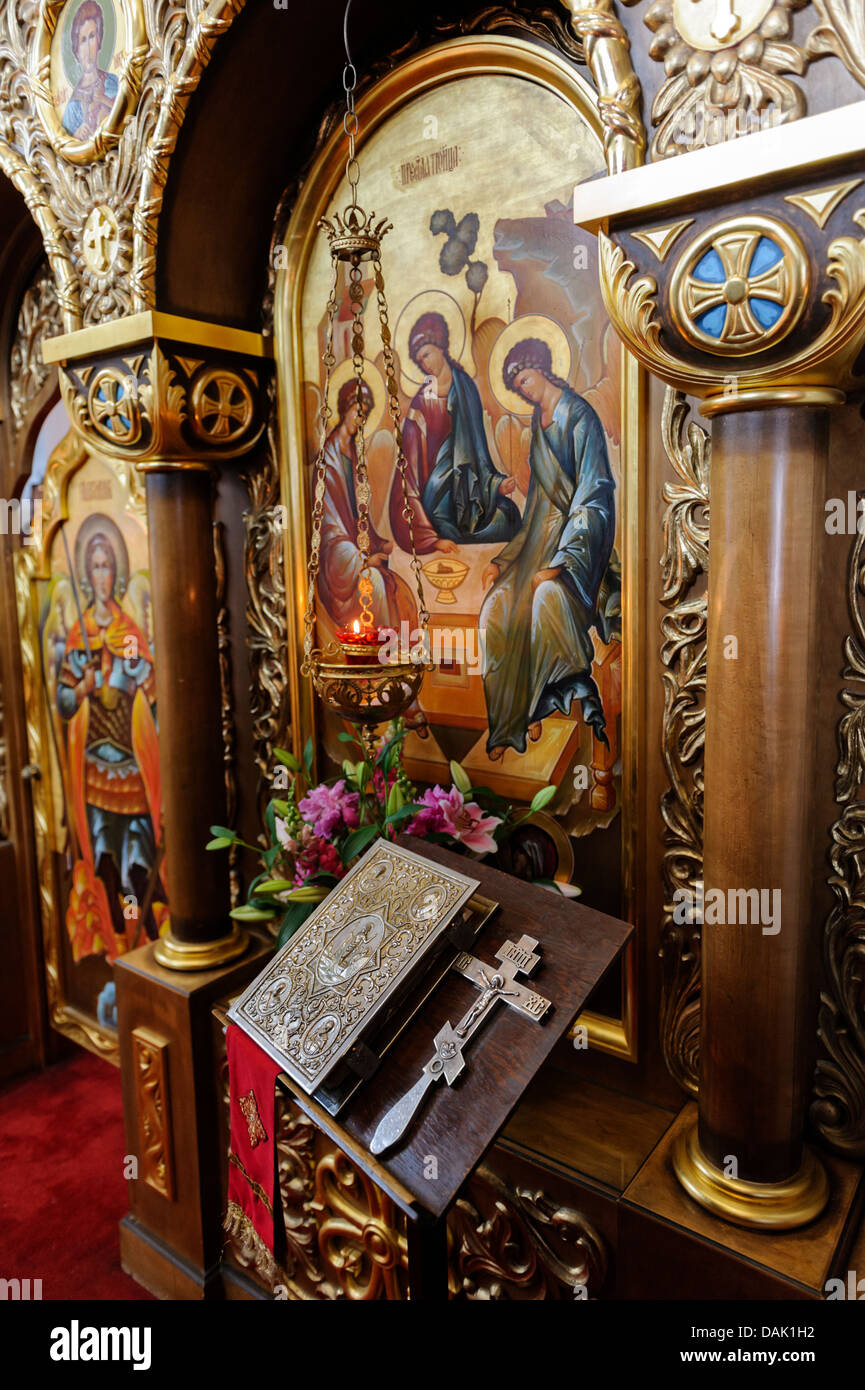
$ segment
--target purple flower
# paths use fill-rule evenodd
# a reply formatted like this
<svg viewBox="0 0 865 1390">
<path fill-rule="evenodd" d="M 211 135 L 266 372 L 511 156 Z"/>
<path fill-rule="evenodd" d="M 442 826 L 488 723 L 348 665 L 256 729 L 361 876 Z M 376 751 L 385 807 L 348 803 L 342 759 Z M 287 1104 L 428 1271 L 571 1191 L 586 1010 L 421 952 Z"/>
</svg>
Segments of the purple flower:
<svg viewBox="0 0 865 1390">
<path fill-rule="evenodd" d="M 453 792 L 462 800 L 461 794 L 454 787 L 447 791 L 440 785 L 425 790 L 419 799 L 425 809 L 419 810 L 406 827 L 406 834 L 423 836 L 429 833 L 441 833 L 447 830 L 444 807 Z"/>
<path fill-rule="evenodd" d="M 340 779 L 330 787 L 323 784 L 313 788 L 299 802 L 300 813 L 311 826 L 315 835 L 328 840 L 358 826 L 358 793 L 346 793 L 344 779 Z"/>
</svg>

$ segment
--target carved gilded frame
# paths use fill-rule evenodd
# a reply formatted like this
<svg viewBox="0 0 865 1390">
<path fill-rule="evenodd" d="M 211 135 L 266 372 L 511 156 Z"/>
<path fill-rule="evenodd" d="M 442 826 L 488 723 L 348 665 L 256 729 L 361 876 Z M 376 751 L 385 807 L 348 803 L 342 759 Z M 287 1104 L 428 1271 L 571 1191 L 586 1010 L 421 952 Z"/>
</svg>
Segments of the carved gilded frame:
<svg viewBox="0 0 865 1390">
<path fill-rule="evenodd" d="M 35 106 L 47 135 L 56 152 L 72 163 L 89 164 L 99 159 L 118 142 L 123 126 L 136 107 L 140 93 L 142 65 L 148 49 L 143 10 L 141 0 L 114 0 L 122 14 L 126 30 L 127 45 L 117 78 L 118 90 L 109 116 L 87 140 L 78 140 L 64 128 L 56 108 L 51 89 L 51 46 L 65 7 L 70 0 L 43 0 L 29 68 L 29 78 Z"/>
<path fill-rule="evenodd" d="M 344 139 L 341 123 L 324 143 L 294 206 L 276 267 L 274 309 L 282 499 L 288 516 L 285 541 L 287 651 L 293 654 L 287 673 L 294 747 L 297 755 L 310 732 L 315 739 L 316 713 L 311 684 L 299 673 L 306 595 L 309 509 L 305 486 L 305 436 L 301 374 L 291 366 L 302 361 L 301 304 L 306 275 L 319 224 L 345 169 Z M 645 911 L 638 895 L 638 834 L 642 756 L 641 738 L 643 703 L 640 674 L 645 642 L 637 579 L 643 546 L 642 456 L 645 436 L 645 372 L 623 347 L 621 438 L 624 510 L 623 545 L 623 652 L 622 817 L 623 912 L 640 930 Z M 426 91 L 459 78 L 486 74 L 517 76 L 546 88 L 572 105 L 604 150 L 605 131 L 596 93 L 565 57 L 520 38 L 489 35 L 455 39 L 420 52 L 390 72 L 356 100 L 361 132 L 357 150 L 391 115 Z M 623 964 L 620 1008 L 616 1015 L 583 1013 L 591 1047 L 633 1062 L 637 1055 L 637 943 L 630 943 Z"/>
</svg>

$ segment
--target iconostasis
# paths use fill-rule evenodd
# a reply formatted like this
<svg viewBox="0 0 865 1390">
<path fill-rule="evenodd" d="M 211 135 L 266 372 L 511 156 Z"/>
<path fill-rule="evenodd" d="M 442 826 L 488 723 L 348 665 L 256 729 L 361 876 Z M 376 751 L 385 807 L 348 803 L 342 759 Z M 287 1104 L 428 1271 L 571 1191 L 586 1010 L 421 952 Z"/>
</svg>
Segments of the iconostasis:
<svg viewBox="0 0 865 1390">
<path fill-rule="evenodd" d="M 398 397 L 414 535 L 430 617 L 431 669 L 407 718 L 404 766 L 417 783 L 450 783 L 449 760 L 459 760 L 473 783 L 524 804 L 551 782 L 560 790 L 517 851 L 534 876 L 570 879 L 594 906 L 634 914 L 630 845 L 635 833 L 635 728 L 627 684 L 634 675 L 638 552 L 639 369 L 621 347 L 601 302 L 595 240 L 573 225 L 573 184 L 604 172 L 603 147 L 592 95 L 570 64 L 516 39 L 444 45 L 397 69 L 360 102 L 361 202 L 394 223 L 381 252 L 389 317 L 399 368 Z M 353 619 L 360 566 L 354 491 L 358 413 L 353 382 L 349 286 L 342 267 L 336 285 L 335 367 L 324 403 L 326 308 L 331 290 L 328 248 L 315 223 L 351 201 L 334 143 L 321 152 L 292 217 L 285 243 L 291 269 L 277 295 L 277 356 L 281 378 L 286 493 L 295 522 L 288 565 L 300 582 L 299 557 L 306 555 L 312 472 L 325 403 L 328 471 L 323 520 L 317 614 L 319 644 L 324 646 Z M 375 287 L 371 268 L 364 279 L 366 342 L 365 452 L 369 471 L 374 618 L 400 635 L 404 650 L 420 637 L 411 548 L 388 403 Z M 340 721 L 320 708 L 308 710 L 323 751 L 338 766 L 344 755 Z M 630 1053 L 621 979 L 610 992 L 621 1025 L 612 1050 Z M 575 583 L 558 579 L 565 556 L 574 559 Z M 541 398 L 554 402 L 541 427 Z"/>
</svg>

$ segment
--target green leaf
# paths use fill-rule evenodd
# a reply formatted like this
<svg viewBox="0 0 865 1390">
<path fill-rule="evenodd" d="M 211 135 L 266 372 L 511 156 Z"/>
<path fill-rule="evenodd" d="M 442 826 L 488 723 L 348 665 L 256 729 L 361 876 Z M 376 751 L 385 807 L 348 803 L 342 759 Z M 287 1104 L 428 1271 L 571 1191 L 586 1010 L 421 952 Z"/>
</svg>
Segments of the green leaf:
<svg viewBox="0 0 865 1390">
<path fill-rule="evenodd" d="M 303 758 L 303 763 L 307 778 L 311 783 L 312 776 L 314 747 L 311 734 L 307 739 L 304 749 Z"/>
<path fill-rule="evenodd" d="M 276 950 L 281 949 L 305 921 L 314 909 L 314 904 L 302 903 L 291 903 L 281 921 L 276 940 Z"/>
<path fill-rule="evenodd" d="M 417 802 L 411 802 L 403 805 L 386 817 L 384 822 L 385 826 L 400 824 L 414 815 L 423 808 L 422 804 Z"/>
<path fill-rule="evenodd" d="M 388 794 L 386 809 L 389 816 L 398 811 L 405 801 L 405 795 L 398 781 L 395 781 Z"/>
<path fill-rule="evenodd" d="M 364 851 L 380 833 L 377 825 L 367 825 L 354 830 L 347 836 L 342 848 L 342 854 L 343 862 L 346 863 Z"/>
<path fill-rule="evenodd" d="M 357 765 L 357 772 L 356 781 L 359 790 L 362 794 L 370 780 L 371 774 L 371 770 L 369 766 L 366 762 L 361 761 Z"/>
<path fill-rule="evenodd" d="M 453 783 L 464 796 L 468 795 L 472 790 L 472 785 L 468 776 L 460 763 L 455 760 L 451 760 L 449 765 Z"/>
<path fill-rule="evenodd" d="M 548 785 L 540 790 L 533 798 L 530 804 L 530 812 L 534 814 L 540 811 L 551 802 L 558 789 L 555 785 Z"/>
<path fill-rule="evenodd" d="M 327 896 L 328 890 L 324 885 L 310 885 L 304 884 L 303 886 L 294 888 L 287 896 L 289 901 L 316 903 L 320 902 Z"/>
<path fill-rule="evenodd" d="M 375 760 L 385 773 L 391 770 L 399 754 L 400 746 L 407 736 L 408 730 L 403 729 L 384 742 Z"/>
<path fill-rule="evenodd" d="M 236 833 L 231 829 L 226 827 L 215 825 L 210 826 L 211 835 L 220 838 L 227 838 L 231 843 L 237 838 Z"/>
<path fill-rule="evenodd" d="M 283 819 L 289 818 L 292 813 L 292 804 L 284 799 L 279 799 L 273 798 L 272 803 L 275 813 Z"/>
<path fill-rule="evenodd" d="M 475 786 L 471 788 L 473 800 L 481 801 L 490 808 L 504 813 L 510 811 L 511 803 L 505 798 L 488 787 L 484 786 Z"/>
<path fill-rule="evenodd" d="M 265 851 L 260 855 L 261 859 L 268 871 L 272 870 L 273 866 L 281 851 L 281 846 L 275 845 Z"/>
<path fill-rule="evenodd" d="M 220 850 L 231 846 L 234 842 L 233 837 L 223 836 L 219 836 L 210 840 L 205 846 L 205 850 Z"/>
<path fill-rule="evenodd" d="M 356 737 L 344 731 L 340 731 L 337 736 L 340 741 L 352 744 L 357 744 L 358 741 Z"/>
<path fill-rule="evenodd" d="M 265 826 L 269 840 L 272 844 L 277 840 L 276 829 L 276 814 L 274 801 L 272 799 L 266 807 L 264 816 Z"/>
<path fill-rule="evenodd" d="M 286 766 L 295 773 L 299 773 L 301 769 L 300 764 L 295 755 L 283 749 L 275 748 L 273 752 L 278 761 Z"/>
</svg>

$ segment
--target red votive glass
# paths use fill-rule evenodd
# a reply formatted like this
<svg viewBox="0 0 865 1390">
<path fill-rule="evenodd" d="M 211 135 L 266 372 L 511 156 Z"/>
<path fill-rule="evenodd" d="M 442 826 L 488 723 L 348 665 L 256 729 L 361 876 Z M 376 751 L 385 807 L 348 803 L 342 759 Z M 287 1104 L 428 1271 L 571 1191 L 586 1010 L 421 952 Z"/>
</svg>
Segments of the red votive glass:
<svg viewBox="0 0 865 1390">
<path fill-rule="evenodd" d="M 379 665 L 379 650 L 387 636 L 376 626 L 361 626 L 356 620 L 353 625 L 338 630 L 336 636 L 348 665 Z"/>
</svg>

